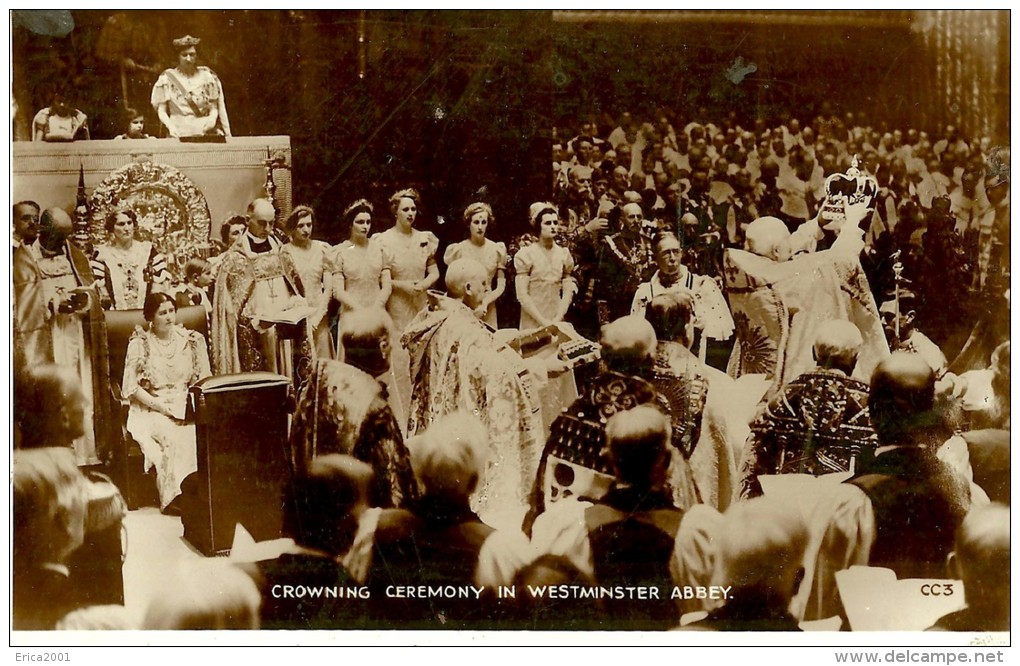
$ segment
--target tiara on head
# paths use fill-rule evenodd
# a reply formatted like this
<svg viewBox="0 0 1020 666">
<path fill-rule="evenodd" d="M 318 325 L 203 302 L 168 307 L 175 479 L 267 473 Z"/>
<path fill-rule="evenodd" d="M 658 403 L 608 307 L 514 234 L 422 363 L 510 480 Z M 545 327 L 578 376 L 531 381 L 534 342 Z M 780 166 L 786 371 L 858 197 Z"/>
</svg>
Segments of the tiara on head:
<svg viewBox="0 0 1020 666">
<path fill-rule="evenodd" d="M 403 198 L 409 198 L 417 202 L 420 201 L 420 195 L 416 189 L 412 188 L 406 188 L 396 192 L 390 197 L 389 201 L 394 203 Z"/>
<path fill-rule="evenodd" d="M 187 35 L 183 37 L 175 39 L 172 42 L 174 46 L 182 49 L 185 48 L 195 47 L 199 45 L 201 40 L 198 38 Z"/>
<path fill-rule="evenodd" d="M 364 208 L 370 213 L 374 212 L 374 206 L 367 200 L 362 198 L 353 202 L 344 209 L 343 216 L 346 217 L 360 208 Z"/>
<path fill-rule="evenodd" d="M 494 214 L 490 204 L 483 202 L 473 202 L 466 207 L 463 214 L 463 218 L 466 223 L 469 223 L 471 218 L 475 215 L 481 212 L 485 212 L 490 222 L 494 222 Z"/>
<path fill-rule="evenodd" d="M 529 208 L 529 219 L 533 227 L 537 225 L 539 216 L 545 211 L 549 210 L 556 212 L 556 206 L 550 202 L 534 202 Z"/>
</svg>

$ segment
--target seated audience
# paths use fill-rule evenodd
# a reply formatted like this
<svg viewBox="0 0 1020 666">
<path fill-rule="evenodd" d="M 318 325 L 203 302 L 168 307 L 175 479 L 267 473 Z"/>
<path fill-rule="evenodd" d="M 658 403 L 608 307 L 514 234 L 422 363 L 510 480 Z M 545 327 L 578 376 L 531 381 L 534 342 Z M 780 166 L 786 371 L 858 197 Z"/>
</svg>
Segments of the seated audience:
<svg viewBox="0 0 1020 666">
<path fill-rule="evenodd" d="M 680 529 L 686 514 L 675 505 L 666 482 L 670 461 L 671 423 L 655 406 L 645 404 L 615 413 L 606 424 L 606 446 L 614 479 L 608 491 L 600 498 L 593 501 L 572 498 L 559 501 L 537 517 L 532 530 L 532 544 L 536 552 L 566 557 L 597 586 L 636 586 L 646 588 L 647 597 L 600 599 L 599 608 L 606 628 L 644 630 L 664 629 L 676 625 L 680 617 L 680 607 L 670 596 L 673 586 L 690 584 L 689 576 L 702 568 L 703 562 L 686 562 L 684 557 L 704 555 L 680 544 L 697 539 L 703 520 L 699 515 L 715 512 L 707 506 L 695 509 L 695 526 Z"/>
<path fill-rule="evenodd" d="M 73 448 L 73 442 L 85 432 L 86 398 L 79 377 L 70 367 L 54 365 L 42 365 L 32 368 L 15 396 L 17 411 L 16 421 L 20 430 L 19 448 L 30 449 L 53 447 Z"/>
<path fill-rule="evenodd" d="M 367 464 L 345 455 L 333 454 L 317 457 L 295 475 L 285 507 L 285 532 L 295 544 L 277 558 L 258 563 L 255 576 L 262 598 L 260 627 L 266 629 L 305 629 L 358 628 L 367 603 L 359 597 L 349 598 L 315 594 L 285 594 L 285 586 L 291 586 L 293 590 L 334 589 L 345 590 L 359 586 L 337 560 L 349 550 L 357 531 L 360 517 L 368 506 L 368 493 L 373 471 Z"/>
<path fill-rule="evenodd" d="M 261 601 L 258 589 L 250 576 L 230 562 L 204 559 L 191 562 L 165 578 L 164 583 L 152 597 L 144 615 L 141 629 L 153 631 L 178 630 L 259 630 L 259 612 Z"/>
<path fill-rule="evenodd" d="M 808 619 L 831 617 L 839 610 L 833 573 L 857 564 L 889 568 L 900 578 L 938 578 L 944 576 L 944 565 L 961 521 L 973 504 L 967 478 L 935 456 L 941 442 L 934 408 L 935 378 L 929 365 L 918 355 L 898 351 L 880 363 L 872 378 L 868 403 L 870 418 L 878 440 L 874 455 L 861 459 L 854 476 L 817 499 L 813 510 L 815 528 L 823 534 L 816 562 L 809 552 L 808 579 L 811 583 L 806 609 Z"/>
</svg>

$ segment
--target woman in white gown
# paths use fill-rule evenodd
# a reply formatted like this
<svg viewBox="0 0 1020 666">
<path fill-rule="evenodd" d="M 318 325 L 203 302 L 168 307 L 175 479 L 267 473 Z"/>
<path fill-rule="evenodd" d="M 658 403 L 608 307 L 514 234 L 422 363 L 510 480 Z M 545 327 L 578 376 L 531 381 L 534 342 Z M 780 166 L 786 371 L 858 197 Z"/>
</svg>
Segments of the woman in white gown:
<svg viewBox="0 0 1020 666">
<path fill-rule="evenodd" d="M 463 258 L 474 259 L 486 269 L 491 290 L 477 310 L 480 317 L 493 328 L 498 328 L 495 303 L 504 292 L 506 284 L 505 269 L 507 261 L 507 251 L 505 243 L 495 242 L 486 238 L 487 229 L 496 222 L 491 206 L 481 201 L 468 205 L 463 214 L 463 220 L 469 231 L 468 239 L 448 246 L 444 255 L 444 263 L 449 267 L 455 260 Z"/>
<path fill-rule="evenodd" d="M 574 268 L 574 261 L 568 249 L 556 243 L 556 236 L 559 231 L 559 216 L 554 206 L 550 203 L 539 202 L 531 206 L 531 225 L 538 234 L 538 240 L 521 248 L 514 257 L 516 273 L 515 284 L 517 296 L 521 306 L 520 329 L 538 328 L 562 321 L 577 290 L 576 282 L 572 275 Z"/>
<path fill-rule="evenodd" d="M 391 361 L 399 403 L 403 405 L 410 405 L 412 380 L 410 376 L 409 357 L 407 352 L 399 343 L 399 339 L 406 327 L 427 304 L 427 292 L 439 279 L 439 272 L 435 257 L 438 246 L 438 238 L 431 232 L 415 229 L 414 224 L 418 217 L 420 196 L 415 189 L 406 189 L 397 192 L 390 197 L 391 210 L 395 219 L 394 226 L 371 238 L 381 248 L 392 279 L 392 291 L 387 303 L 387 310 L 393 321 L 396 342 L 391 349 Z M 401 426 L 406 428 L 407 423 L 402 421 Z"/>
<path fill-rule="evenodd" d="M 311 239 L 315 221 L 315 212 L 310 206 L 297 206 L 285 220 L 284 229 L 289 237 L 289 242 L 283 246 L 282 250 L 290 255 L 299 274 L 304 290 L 305 299 L 314 312 L 308 317 L 309 329 L 312 333 L 316 357 L 322 359 L 333 359 L 335 347 L 330 332 L 327 314 L 332 295 L 333 254 L 332 249 L 326 242 Z"/>
<path fill-rule="evenodd" d="M 350 230 L 348 240 L 336 245 L 333 266 L 334 296 L 341 304 L 343 313 L 363 307 L 380 307 L 385 309 L 392 291 L 390 271 L 379 244 L 369 237 L 372 224 L 373 205 L 366 200 L 359 199 L 346 208 L 343 217 Z"/>
<path fill-rule="evenodd" d="M 196 437 L 194 424 L 185 423 L 185 408 L 189 387 L 211 373 L 206 342 L 201 334 L 176 325 L 176 304 L 170 295 L 157 292 L 146 297 L 143 311 L 147 324 L 145 330 L 138 328 L 129 342 L 125 364 L 122 392 L 124 399 L 130 400 L 127 429 L 143 451 L 146 470 L 155 468 L 161 508 L 165 510 L 180 493 L 182 480 L 197 469 Z"/>
<path fill-rule="evenodd" d="M 359 199 L 348 206 L 343 213 L 344 223 L 349 225 L 349 239 L 336 246 L 333 278 L 334 298 L 341 303 L 341 327 L 345 315 L 353 310 L 376 307 L 385 309 L 392 290 L 390 271 L 382 250 L 375 237 L 369 239 L 372 223 L 373 205 L 365 199 Z M 396 389 L 395 376 L 392 367 L 381 379 L 388 387 L 388 401 L 402 431 L 407 427 L 406 405 L 400 402 L 400 396 Z M 339 348 L 338 340 L 337 358 L 343 359 L 343 350 Z M 397 343 L 391 340 L 391 348 Z"/>
<path fill-rule="evenodd" d="M 559 215 L 554 205 L 547 202 L 535 202 L 530 208 L 530 224 L 538 235 L 538 240 L 522 247 L 514 257 L 516 294 L 521 307 L 520 330 L 533 329 L 563 322 L 577 289 L 576 281 L 573 276 L 574 262 L 569 250 L 555 242 L 560 228 Z M 547 435 L 553 421 L 578 395 L 572 371 L 548 381 L 541 390 L 543 424 Z"/>
</svg>

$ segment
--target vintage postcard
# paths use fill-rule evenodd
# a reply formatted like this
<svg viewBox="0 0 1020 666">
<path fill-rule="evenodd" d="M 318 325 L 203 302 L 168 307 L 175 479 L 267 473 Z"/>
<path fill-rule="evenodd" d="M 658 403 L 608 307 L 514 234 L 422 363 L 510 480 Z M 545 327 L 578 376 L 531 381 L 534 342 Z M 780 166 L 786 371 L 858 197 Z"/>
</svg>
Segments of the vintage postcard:
<svg viewBox="0 0 1020 666">
<path fill-rule="evenodd" d="M 812 648 L 820 660 L 999 661 L 1010 642 L 1010 14 L 1008 10 L 607 10 L 44 9 L 10 11 L 12 265 L 12 642 L 18 660 L 70 661 L 66 646 L 212 645 L 762 645 Z"/>
</svg>

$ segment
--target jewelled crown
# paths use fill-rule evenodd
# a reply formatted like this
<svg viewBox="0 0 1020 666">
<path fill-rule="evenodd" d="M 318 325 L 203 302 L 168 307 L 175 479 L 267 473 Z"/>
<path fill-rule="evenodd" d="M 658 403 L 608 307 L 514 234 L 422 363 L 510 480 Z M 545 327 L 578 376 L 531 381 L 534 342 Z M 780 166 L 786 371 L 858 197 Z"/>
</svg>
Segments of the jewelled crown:
<svg viewBox="0 0 1020 666">
<path fill-rule="evenodd" d="M 844 173 L 836 173 L 829 176 L 825 182 L 825 190 L 828 200 L 833 201 L 845 198 L 848 204 L 871 203 L 878 192 L 878 184 L 876 179 L 860 170 L 857 156 L 855 156 L 849 169 Z"/>
</svg>

